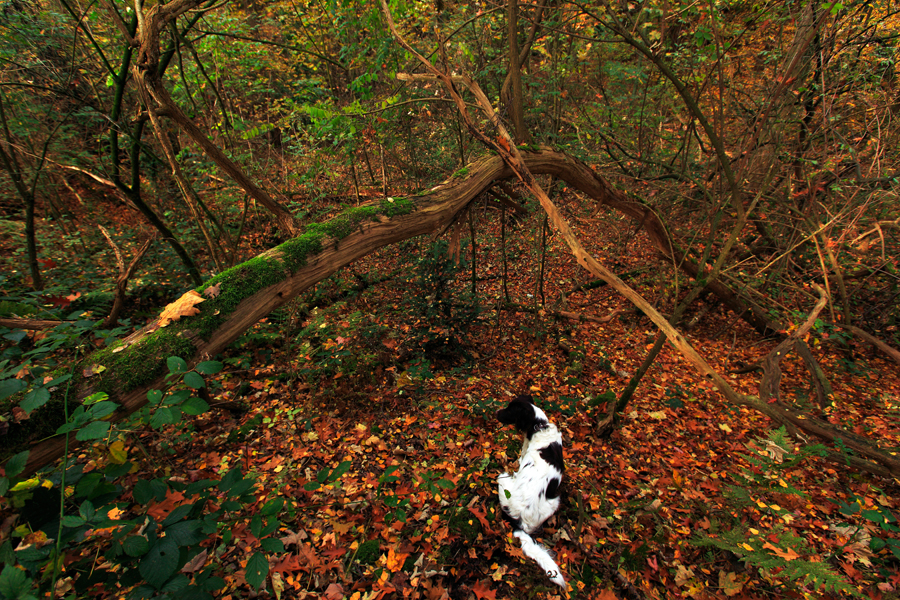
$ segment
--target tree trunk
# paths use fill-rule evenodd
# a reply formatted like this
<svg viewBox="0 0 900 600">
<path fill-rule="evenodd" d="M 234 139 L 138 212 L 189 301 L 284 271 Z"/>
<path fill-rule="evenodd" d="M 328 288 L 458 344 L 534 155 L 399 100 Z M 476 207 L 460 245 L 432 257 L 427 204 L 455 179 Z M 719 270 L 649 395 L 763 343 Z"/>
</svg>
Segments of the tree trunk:
<svg viewBox="0 0 900 600">
<path fill-rule="evenodd" d="M 524 119 L 523 96 L 517 35 L 518 31 L 518 0 L 508 0 L 508 44 L 510 89 L 506 101 L 512 122 L 516 143 L 527 143 L 529 138 Z"/>
</svg>

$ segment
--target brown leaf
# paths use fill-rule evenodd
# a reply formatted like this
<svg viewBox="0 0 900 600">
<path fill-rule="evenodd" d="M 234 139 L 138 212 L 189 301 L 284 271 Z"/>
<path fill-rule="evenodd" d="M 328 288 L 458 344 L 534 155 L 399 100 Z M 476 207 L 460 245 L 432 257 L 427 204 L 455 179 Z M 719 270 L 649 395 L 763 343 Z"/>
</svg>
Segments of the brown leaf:
<svg viewBox="0 0 900 600">
<path fill-rule="evenodd" d="M 159 326 L 164 327 L 174 321 L 176 321 L 185 316 L 193 316 L 199 314 L 200 310 L 194 306 L 206 300 L 200 294 L 193 290 L 190 290 L 174 302 L 166 306 L 159 319 Z"/>
<path fill-rule="evenodd" d="M 323 597 L 326 600 L 341 600 L 344 596 L 344 589 L 340 584 L 336 583 L 331 583 L 326 590 Z"/>
<path fill-rule="evenodd" d="M 203 295 L 209 298 L 215 298 L 220 295 L 220 291 L 221 281 L 215 285 L 207 288 L 203 291 Z"/>
<path fill-rule="evenodd" d="M 199 553 L 184 566 L 180 571 L 184 573 L 193 573 L 202 569 L 206 562 L 208 555 L 208 550 L 206 549 Z"/>
<path fill-rule="evenodd" d="M 12 408 L 12 416 L 16 423 L 18 423 L 24 420 L 28 420 L 29 416 L 21 407 L 17 406 Z"/>
</svg>

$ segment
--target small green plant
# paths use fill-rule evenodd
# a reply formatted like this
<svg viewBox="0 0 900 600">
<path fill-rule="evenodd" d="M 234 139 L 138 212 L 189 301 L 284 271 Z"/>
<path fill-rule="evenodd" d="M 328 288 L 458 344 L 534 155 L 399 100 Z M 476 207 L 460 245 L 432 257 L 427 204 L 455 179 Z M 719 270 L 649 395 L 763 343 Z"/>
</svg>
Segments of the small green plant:
<svg viewBox="0 0 900 600">
<path fill-rule="evenodd" d="M 814 589 L 858 595 L 855 589 L 826 562 L 817 557 L 815 549 L 804 539 L 781 523 L 791 521 L 790 512 L 781 506 L 780 496 L 806 496 L 806 493 L 792 485 L 792 473 L 797 465 L 822 452 L 825 448 L 820 445 L 798 448 L 787 434 L 785 426 L 770 432 L 768 438 L 757 438 L 748 447 L 753 453 L 740 456 L 752 465 L 736 476 L 737 484 L 728 489 L 726 496 L 740 509 L 762 512 L 770 517 L 773 525 L 766 527 L 760 525 L 760 519 L 735 523 L 714 533 L 697 535 L 692 541 L 696 546 L 717 548 L 735 554 L 747 565 L 758 568 L 765 577 L 774 583 L 792 588 L 800 586 Z"/>
<path fill-rule="evenodd" d="M 450 359 L 464 353 L 470 330 L 480 313 L 480 309 L 477 298 L 471 293 L 468 283 L 462 281 L 458 276 L 466 267 L 465 252 L 461 250 L 459 262 L 449 254 L 449 243 L 440 239 L 426 248 L 415 268 L 415 278 L 410 282 L 415 286 L 407 296 L 411 337 L 410 341 L 416 352 L 431 360 L 440 359 Z"/>
<path fill-rule="evenodd" d="M 326 485 L 331 485 L 337 483 L 340 478 L 349 470 L 352 465 L 351 461 L 343 461 L 332 470 L 326 467 L 318 472 L 315 481 L 310 481 L 304 485 L 304 489 L 308 491 L 315 491 Z"/>
<path fill-rule="evenodd" d="M 393 518 L 402 523 L 405 523 L 407 519 L 407 511 L 410 505 L 410 500 L 406 497 L 400 497 L 392 490 L 387 488 L 387 484 L 398 482 L 400 477 L 394 474 L 400 469 L 400 465 L 392 465 L 387 468 L 379 478 L 376 493 L 377 502 L 388 508 L 385 518 Z"/>
<path fill-rule="evenodd" d="M 29 451 L 18 453 L 5 464 L 5 476 L 0 478 L 0 496 L 23 517 L 22 522 L 0 546 L 0 558 L 5 565 L 0 575 L 0 596 L 23 599 L 40 597 L 57 588 L 62 575 L 59 568 L 64 557 L 75 560 L 66 564 L 65 583 L 77 597 L 84 597 L 97 584 L 120 590 L 131 598 L 213 597 L 225 584 L 207 550 L 212 546 L 232 543 L 234 526 L 244 520 L 243 507 L 258 502 L 255 477 L 246 477 L 235 467 L 221 477 L 186 483 L 166 477 L 132 479 L 129 475 L 137 466 L 129 460 L 124 440 L 106 419 L 117 407 L 100 391 L 83 400 L 57 432 L 84 442 L 106 440 L 107 465 L 86 473 L 83 465 L 66 460 L 60 468 L 22 479 Z M 148 393 L 149 405 L 131 416 L 126 430 L 146 424 L 157 430 L 169 426 L 183 427 L 183 416 L 200 414 L 210 407 L 191 393 L 206 386 L 203 376 L 217 373 L 223 365 L 209 360 L 190 370 L 181 358 L 168 358 L 170 388 L 166 391 L 153 390 Z M 285 551 L 282 542 L 274 535 L 280 526 L 277 516 L 284 507 L 284 498 L 276 496 L 266 501 L 258 512 L 249 518 L 249 530 L 258 543 L 246 566 L 246 581 L 258 590 L 268 575 L 268 553 Z M 93 552 L 81 554 L 82 544 L 105 546 L 102 563 L 99 567 Z M 165 504 L 167 510 L 152 510 Z"/>
<path fill-rule="evenodd" d="M 379 344 L 390 332 L 386 326 L 372 320 L 370 316 L 357 311 L 346 314 L 346 302 L 338 302 L 325 309 L 313 311 L 307 324 L 297 337 L 297 349 L 300 357 L 306 359 L 306 363 L 299 369 L 299 374 L 314 383 L 330 378 L 368 373 L 379 363 Z"/>
<path fill-rule="evenodd" d="M 847 533 L 848 538 L 858 537 L 869 540 L 869 548 L 876 554 L 886 549 L 896 559 L 900 559 L 900 540 L 896 539 L 900 531 L 900 527 L 894 514 L 887 507 L 874 505 L 870 508 L 865 508 L 865 500 L 853 494 L 850 503 L 839 501 L 839 509 L 842 514 L 849 517 L 859 516 L 867 522 L 869 527 L 861 528 L 850 525 L 838 526 L 838 530 Z M 878 532 L 881 535 L 873 535 Z"/>
</svg>

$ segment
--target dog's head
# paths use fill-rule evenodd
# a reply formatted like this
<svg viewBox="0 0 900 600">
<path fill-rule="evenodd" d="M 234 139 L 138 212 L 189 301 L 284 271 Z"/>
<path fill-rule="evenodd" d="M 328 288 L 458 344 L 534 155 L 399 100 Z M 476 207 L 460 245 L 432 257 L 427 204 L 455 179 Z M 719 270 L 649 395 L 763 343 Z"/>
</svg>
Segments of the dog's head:
<svg viewBox="0 0 900 600">
<path fill-rule="evenodd" d="M 504 424 L 511 424 L 521 431 L 525 432 L 530 437 L 536 431 L 547 425 L 548 421 L 546 416 L 541 409 L 537 408 L 534 404 L 531 396 L 523 395 L 513 399 L 506 408 L 497 411 L 496 415 L 498 420 Z"/>
</svg>

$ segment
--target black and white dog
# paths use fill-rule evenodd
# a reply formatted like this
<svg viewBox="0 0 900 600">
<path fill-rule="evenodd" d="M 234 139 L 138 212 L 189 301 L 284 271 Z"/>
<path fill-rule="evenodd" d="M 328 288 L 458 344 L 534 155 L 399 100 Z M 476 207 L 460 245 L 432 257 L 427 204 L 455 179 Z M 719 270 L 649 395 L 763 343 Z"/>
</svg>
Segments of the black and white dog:
<svg viewBox="0 0 900 600">
<path fill-rule="evenodd" d="M 501 423 L 514 425 L 524 433 L 523 445 L 519 459 L 519 471 L 513 475 L 504 472 L 498 478 L 498 492 L 501 507 L 506 518 L 512 522 L 515 537 L 519 539 L 525 555 L 535 560 L 553 582 L 566 589 L 567 585 L 556 563 L 548 550 L 533 540 L 531 536 L 559 507 L 561 487 L 564 470 L 561 435 L 556 426 L 549 422 L 544 412 L 534 405 L 531 396 L 518 396 L 511 401 L 507 407 L 497 412 L 497 418 Z"/>
</svg>

